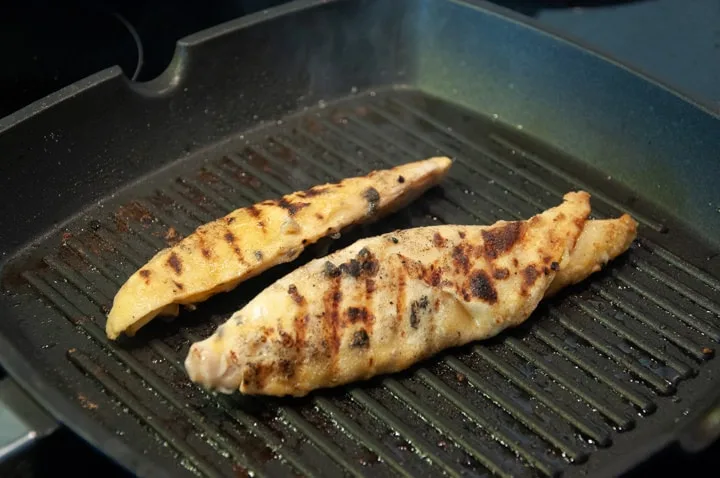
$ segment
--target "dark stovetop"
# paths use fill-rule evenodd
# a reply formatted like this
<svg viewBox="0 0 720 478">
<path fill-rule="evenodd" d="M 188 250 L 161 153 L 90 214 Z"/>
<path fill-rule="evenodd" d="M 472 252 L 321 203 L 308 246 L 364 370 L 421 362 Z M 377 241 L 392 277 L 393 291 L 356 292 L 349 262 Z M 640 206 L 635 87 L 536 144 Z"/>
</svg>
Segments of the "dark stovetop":
<svg viewBox="0 0 720 478">
<path fill-rule="evenodd" d="M 37 0 L 0 7 L 0 47 L 7 66 L 0 71 L 0 118 L 69 84 L 109 66 L 120 65 L 128 76 L 140 80 L 150 80 L 163 70 L 172 56 L 176 40 L 186 35 L 238 16 L 282 3 L 286 0 L 226 0 L 201 7 L 168 0 L 145 1 L 141 0 L 63 1 Z M 538 20 L 558 32 L 567 34 L 640 70 L 683 92 L 720 113 L 720 8 L 716 0 L 696 0 L 692 2 L 676 2 L 672 0 L 603 2 L 599 1 L 564 1 L 496 0 Z M 79 476 L 128 476 L 68 430 L 60 430 L 29 451 L 0 466 L 0 476 L 41 477 L 56 475 L 64 468 Z M 640 477 L 661 471 L 670 474 L 690 474 L 715 469 L 720 465 L 720 442 L 697 456 L 688 456 L 675 449 L 667 451 L 628 475 Z M 609 4 L 594 8 L 582 8 L 579 4 Z M 142 61 L 138 68 L 138 44 L 142 45 Z"/>
</svg>

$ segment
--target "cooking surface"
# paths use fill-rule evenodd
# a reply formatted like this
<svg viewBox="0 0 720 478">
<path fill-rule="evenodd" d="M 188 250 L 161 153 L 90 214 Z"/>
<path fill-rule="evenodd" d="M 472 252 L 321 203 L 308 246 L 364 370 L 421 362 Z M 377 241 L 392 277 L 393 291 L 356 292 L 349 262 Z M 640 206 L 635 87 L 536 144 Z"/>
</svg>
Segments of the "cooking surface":
<svg viewBox="0 0 720 478">
<path fill-rule="evenodd" d="M 322 474 L 327 476 L 447 473 L 451 475 L 481 475 L 486 471 L 516 476 L 553 474 L 565 470 L 570 477 L 598 469 L 683 419 L 696 398 L 709 391 L 719 369 L 713 353 L 720 336 L 720 284 L 685 260 L 701 263 L 711 253 L 654 210 L 613 182 L 515 131 L 416 92 L 388 90 L 368 93 L 273 122 L 188 158 L 84 212 L 65 230 L 55 232 L 8 270 L 3 281 L 23 319 L 18 343 L 44 365 L 46 374 L 94 419 L 168 469 L 214 476 L 253 471 L 260 475 Z M 280 266 L 228 293 L 214 298 L 170 324 L 151 323 L 134 338 L 111 345 L 104 336 L 104 316 L 119 285 L 160 248 L 203 223 L 236 208 L 320 183 L 438 154 L 456 158 L 449 180 L 392 218 L 343 236 L 332 248 L 350 244 L 355 238 L 401 228 L 446 222 L 488 224 L 500 219 L 525 218 L 558 203 L 565 192 L 582 187 L 592 193 L 596 218 L 631 213 L 641 224 L 639 243 L 604 271 L 538 309 L 524 326 L 487 343 L 448 352 L 409 371 L 298 400 L 210 396 L 188 382 L 181 364 L 191 341 L 202 338 L 269 283 L 313 255 L 312 249 L 292 265 Z"/>
</svg>

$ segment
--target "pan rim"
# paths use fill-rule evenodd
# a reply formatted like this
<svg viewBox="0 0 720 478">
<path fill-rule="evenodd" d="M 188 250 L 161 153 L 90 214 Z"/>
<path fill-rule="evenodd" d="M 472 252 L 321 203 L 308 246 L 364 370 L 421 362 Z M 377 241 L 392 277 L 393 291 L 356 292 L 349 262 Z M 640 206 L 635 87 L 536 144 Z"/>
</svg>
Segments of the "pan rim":
<svg viewBox="0 0 720 478">
<path fill-rule="evenodd" d="M 117 461 L 121 466 L 137 474 L 147 473 L 156 476 L 164 476 L 165 472 L 157 469 L 139 453 L 130 448 L 97 423 L 85 417 L 79 407 L 56 390 L 43 383 L 43 375 L 25 363 L 17 349 L 0 333 L 0 347 L 3 351 L 3 365 L 12 377 L 54 416 L 89 443 Z M 697 107 L 715 117 L 720 116 L 697 101 L 647 75 L 577 41 L 538 25 L 534 20 L 524 18 L 510 10 L 490 3 L 484 0 L 446 0 L 454 3 L 475 6 L 485 11 L 534 30 L 540 34 L 549 35 L 579 49 L 586 51 L 668 91 L 684 101 Z M 178 46 L 190 47 L 218 36 L 262 22 L 271 21 L 282 15 L 328 3 L 350 0 L 296 0 L 278 7 L 227 22 L 193 34 L 178 41 Z M 14 126 L 47 109 L 101 83 L 124 75 L 118 67 L 111 67 L 88 77 L 58 91 L 0 120 L 0 134 Z M 680 426 L 675 433 L 660 435 L 654 440 L 655 447 L 647 447 L 650 452 L 644 459 L 674 442 Z M 640 462 L 633 458 L 626 465 L 626 469 Z M 114 445 L 111 450 L 107 450 L 101 443 Z M 134 463 L 131 468 L 127 463 Z"/>
</svg>

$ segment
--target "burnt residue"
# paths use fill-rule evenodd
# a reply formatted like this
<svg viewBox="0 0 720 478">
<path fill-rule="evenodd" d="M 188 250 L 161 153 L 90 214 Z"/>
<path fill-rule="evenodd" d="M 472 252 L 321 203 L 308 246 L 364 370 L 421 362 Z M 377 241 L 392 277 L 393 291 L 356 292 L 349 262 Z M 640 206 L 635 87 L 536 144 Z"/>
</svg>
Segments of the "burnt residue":
<svg viewBox="0 0 720 478">
<path fill-rule="evenodd" d="M 370 276 L 374 276 L 377 272 L 379 268 L 379 263 L 376 257 L 368 248 L 363 248 L 358 252 L 357 259 L 361 264 L 361 268 L 364 274 Z"/>
<path fill-rule="evenodd" d="M 342 273 L 340 269 L 336 265 L 329 261 L 326 261 L 323 267 L 324 274 L 328 277 L 332 278 L 339 277 Z"/>
<path fill-rule="evenodd" d="M 398 244 L 399 242 L 399 240 L 395 237 L 390 237 L 390 239 L 394 244 Z"/>
<path fill-rule="evenodd" d="M 405 182 L 405 178 L 401 175 L 399 177 L 398 175 L 397 181 L 398 183 L 403 184 Z"/>
<path fill-rule="evenodd" d="M 556 271 L 557 271 L 560 269 L 559 264 L 558 262 L 553 261 L 550 265 L 551 270 Z"/>
<path fill-rule="evenodd" d="M 182 239 L 182 236 L 177 232 L 175 228 L 171 227 L 170 226 L 164 235 L 164 238 L 167 244 L 171 246 L 172 246 L 176 244 Z"/>
<path fill-rule="evenodd" d="M 223 237 L 226 242 L 230 244 L 234 244 L 235 240 L 236 240 L 234 235 L 230 230 L 226 231 Z"/>
<path fill-rule="evenodd" d="M 424 312 L 428 310 L 429 300 L 427 296 L 422 296 L 420 299 L 416 300 L 411 303 L 410 324 L 413 329 L 417 329 L 420 325 L 421 317 Z"/>
<path fill-rule="evenodd" d="M 484 241 L 483 248 L 483 252 L 486 258 L 490 259 L 494 259 L 508 251 L 516 244 L 521 237 L 524 226 L 522 222 L 510 222 L 481 232 Z"/>
<path fill-rule="evenodd" d="M 179 276 L 182 272 L 182 262 L 178 255 L 174 252 L 171 252 L 169 256 L 167 261 L 167 265 Z"/>
<path fill-rule="evenodd" d="M 132 202 L 132 203 L 119 207 L 114 216 L 116 231 L 122 233 L 129 231 L 131 228 L 129 223 L 133 222 L 139 223 L 145 226 L 149 225 L 153 221 L 153 217 L 149 211 L 144 207 L 136 202 Z"/>
<path fill-rule="evenodd" d="M 478 298 L 491 304 L 497 303 L 497 293 L 493 285 L 492 280 L 485 271 L 475 271 L 470 279 L 469 284 L 470 293 L 473 297 Z"/>
<path fill-rule="evenodd" d="M 363 198 L 367 201 L 368 205 L 368 215 L 374 215 L 378 208 L 380 200 L 380 195 L 378 191 L 372 187 L 368 187 L 363 193 Z"/>
<path fill-rule="evenodd" d="M 356 279 L 363 277 L 371 277 L 375 275 L 379 268 L 379 263 L 374 254 L 366 248 L 362 248 L 355 257 L 337 267 L 329 261 L 324 264 L 324 273 L 329 277 L 335 277 L 343 274 Z"/>
<path fill-rule="evenodd" d="M 256 250 L 255 252 L 254 250 L 254 255 L 257 261 L 262 261 L 264 256 L 263 255 L 262 251 L 258 250 Z"/>
<path fill-rule="evenodd" d="M 355 278 L 359 277 L 362 271 L 360 262 L 355 259 L 352 259 L 346 263 L 341 264 L 339 268 L 341 272 Z"/>
<path fill-rule="evenodd" d="M 299 293 L 295 284 L 291 284 L 288 289 L 288 293 L 296 304 L 301 305 L 305 304 L 305 298 Z"/>
<path fill-rule="evenodd" d="M 352 342 L 350 344 L 352 348 L 368 348 L 370 339 L 368 334 L 365 329 L 360 329 L 353 334 Z"/>
</svg>

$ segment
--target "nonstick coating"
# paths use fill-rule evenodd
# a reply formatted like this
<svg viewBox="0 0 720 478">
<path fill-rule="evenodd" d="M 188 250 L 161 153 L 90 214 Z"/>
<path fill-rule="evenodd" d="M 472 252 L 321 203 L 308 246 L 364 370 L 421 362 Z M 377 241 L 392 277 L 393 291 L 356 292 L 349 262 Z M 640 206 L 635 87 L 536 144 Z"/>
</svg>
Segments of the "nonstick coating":
<svg viewBox="0 0 720 478">
<path fill-rule="evenodd" d="M 445 1 L 388 2 L 299 2 L 205 32 L 181 42 L 173 66 L 151 84 L 128 84 L 116 69 L 104 72 L 2 121 L 0 140 L 5 156 L 0 201 L 15 205 L 0 220 L 4 295 L 0 304 L 0 358 L 4 367 L 56 415 L 123 465 L 143 475 L 196 473 L 207 476 L 372 475 L 481 475 L 487 472 L 508 476 L 614 474 L 649 455 L 697 420 L 718 386 L 715 346 L 720 339 L 720 286 L 716 243 L 717 223 L 705 204 L 716 202 L 718 191 L 709 187 L 718 151 L 717 119 L 671 93 L 585 51 L 483 9 Z M 449 351 L 406 372 L 294 400 L 211 396 L 189 383 L 180 364 L 188 348 L 276 278 L 328 249 L 326 244 L 311 248 L 294 263 L 279 267 L 167 324 L 157 320 L 132 339 L 110 344 L 104 336 L 104 317 L 120 284 L 160 248 L 230 210 L 317 184 L 441 153 L 456 159 L 449 179 L 404 210 L 376 224 L 351 230 L 329 245 L 331 251 L 359 238 L 404 227 L 446 222 L 480 224 L 527 217 L 559 202 L 563 193 L 580 188 L 591 191 L 596 218 L 631 213 L 641 224 L 638 243 L 605 271 L 540 307 L 524 326 L 478 346 Z M 566 65 L 562 79 L 547 65 L 551 58 Z M 322 42 L 306 30 L 325 27 Z"/>
</svg>

